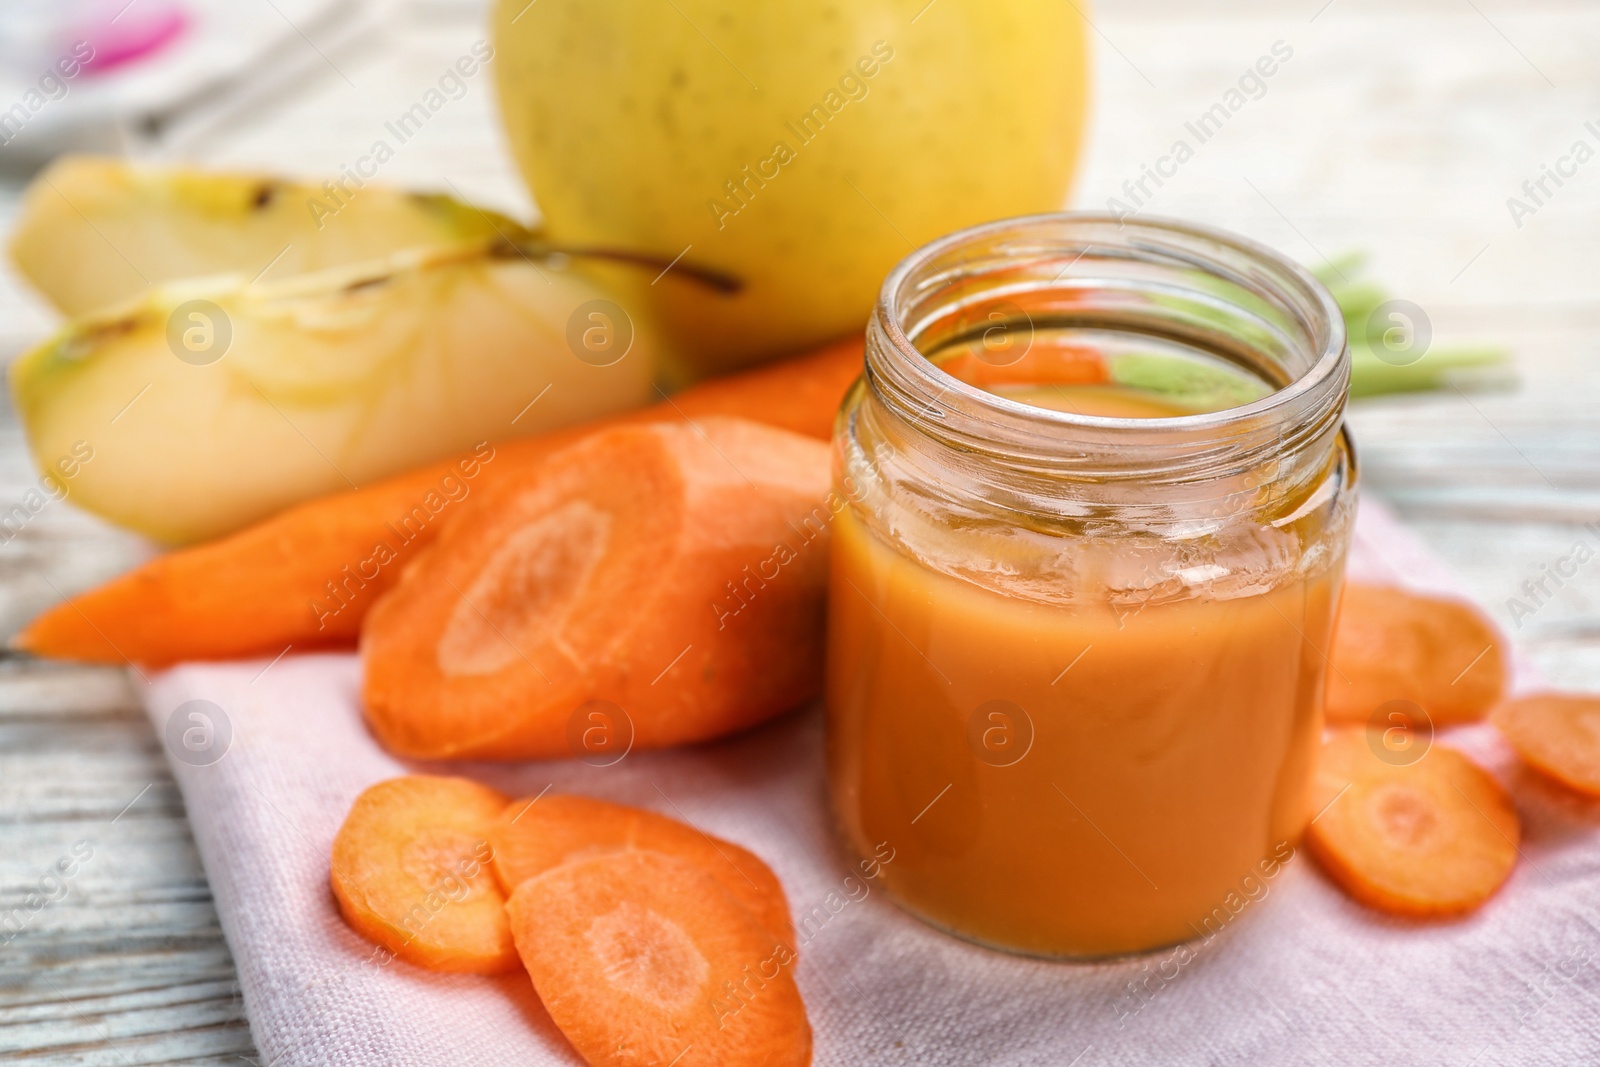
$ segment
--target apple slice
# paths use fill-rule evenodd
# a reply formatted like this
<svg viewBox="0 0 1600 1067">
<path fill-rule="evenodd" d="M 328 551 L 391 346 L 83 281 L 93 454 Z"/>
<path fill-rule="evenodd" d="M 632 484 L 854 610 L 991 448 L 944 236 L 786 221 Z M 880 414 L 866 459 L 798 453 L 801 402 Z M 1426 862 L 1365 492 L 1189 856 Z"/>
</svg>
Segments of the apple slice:
<svg viewBox="0 0 1600 1067">
<path fill-rule="evenodd" d="M 132 298 L 154 284 L 185 278 L 235 272 L 270 280 L 365 261 L 409 247 L 447 245 L 502 236 L 515 241 L 525 236 L 523 228 L 512 220 L 441 195 L 418 194 L 343 177 L 320 186 L 259 175 L 138 166 L 114 157 L 70 156 L 57 160 L 29 184 L 9 249 L 22 274 L 62 312 L 74 316 Z"/>
<path fill-rule="evenodd" d="M 176 544 L 222 535 L 303 499 L 361 484 L 489 441 L 542 432 L 640 405 L 651 396 L 656 348 L 648 331 L 555 257 L 540 259 L 498 238 L 445 248 L 413 249 L 378 260 L 269 283 L 234 274 L 157 286 L 140 299 L 73 322 L 12 365 L 11 385 L 31 449 L 42 471 L 74 471 L 60 482 L 78 505 L 161 541 Z"/>
</svg>

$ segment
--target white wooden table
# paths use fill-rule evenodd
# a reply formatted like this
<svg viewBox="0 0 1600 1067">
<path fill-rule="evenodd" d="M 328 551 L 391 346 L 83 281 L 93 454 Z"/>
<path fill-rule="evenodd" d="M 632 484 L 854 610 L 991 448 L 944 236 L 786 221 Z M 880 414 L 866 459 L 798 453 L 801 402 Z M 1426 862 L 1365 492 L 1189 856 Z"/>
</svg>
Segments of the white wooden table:
<svg viewBox="0 0 1600 1067">
<path fill-rule="evenodd" d="M 1462 575 L 1483 604 L 1508 626 L 1552 682 L 1600 690 L 1600 562 L 1582 570 L 1515 628 L 1507 602 L 1581 538 L 1600 546 L 1583 522 L 1600 521 L 1600 158 L 1588 163 L 1518 228 L 1505 202 L 1581 138 L 1600 148 L 1583 123 L 1600 118 L 1600 8 L 1573 0 L 1243 0 L 1200 6 L 1176 0 L 1103 0 L 1093 11 L 1098 100 L 1077 207 L 1100 207 L 1157 159 L 1278 40 L 1294 55 L 1151 199 L 1145 210 L 1231 226 L 1314 264 L 1345 250 L 1364 249 L 1395 293 L 1424 307 L 1440 340 L 1504 342 L 1516 350 L 1519 381 L 1513 390 L 1362 402 L 1352 413 L 1368 491 L 1385 496 Z M 0 1059 L 28 1063 L 116 1064 L 256 1062 L 232 967 L 162 748 L 139 710 L 135 685 L 122 672 L 0 658 Z M 195 139 L 181 151 L 207 162 L 320 176 L 361 154 L 377 129 L 483 32 L 473 4 L 413 0 L 359 50 L 333 56 L 338 67 L 251 122 Z M 126 568 L 149 551 L 134 538 L 54 503 L 0 548 L 0 632 L 8 634 L 44 605 Z M 523 213 L 528 206 L 500 149 L 485 78 L 387 165 L 384 179 L 444 189 Z M 9 277 L 0 278 L 0 347 L 9 355 L 44 335 L 51 317 Z M 0 415 L 0 511 L 21 496 L 33 479 L 10 408 Z M 60 898 L 33 912 L 24 904 L 48 870 L 76 848 L 83 855 Z M 0 188 L 0 223 L 15 211 L 16 188 Z M 19 907 L 27 921 L 8 939 L 4 917 Z"/>
</svg>

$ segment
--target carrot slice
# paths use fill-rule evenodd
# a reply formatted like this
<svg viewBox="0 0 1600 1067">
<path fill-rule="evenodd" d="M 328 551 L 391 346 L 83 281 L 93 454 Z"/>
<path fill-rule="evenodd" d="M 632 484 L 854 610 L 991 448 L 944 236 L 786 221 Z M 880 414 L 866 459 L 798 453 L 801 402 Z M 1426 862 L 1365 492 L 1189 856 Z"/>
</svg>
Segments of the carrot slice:
<svg viewBox="0 0 1600 1067">
<path fill-rule="evenodd" d="M 631 733 L 634 748 L 660 747 L 719 737 L 800 705 L 820 691 L 828 522 L 843 502 L 829 491 L 829 449 L 819 442 L 743 420 L 712 418 L 693 425 L 663 424 L 602 430 L 526 474 L 468 502 L 456 521 L 369 614 L 362 641 L 366 709 L 373 732 L 390 751 L 415 757 L 516 759 L 584 755 L 569 739 L 569 730 L 591 702 L 605 702 Z"/>
<path fill-rule="evenodd" d="M 437 971 L 494 974 L 516 969 L 518 962 L 504 911 L 505 896 L 490 870 L 489 828 L 508 803 L 506 796 L 462 777 L 407 776 L 378 783 L 359 795 L 334 839 L 331 867 L 331 885 L 347 923 L 363 936 L 413 964 Z"/>
<path fill-rule="evenodd" d="M 589 426 L 507 442 L 353 490 L 310 501 L 218 541 L 165 554 L 108 583 L 48 609 L 12 640 L 13 647 L 41 656 L 107 663 L 131 662 L 160 668 L 180 661 L 275 656 L 291 646 L 297 650 L 353 646 L 366 611 L 459 509 L 462 499 L 522 473 L 593 430 Z M 826 441 L 841 399 L 862 368 L 862 340 L 853 337 L 796 359 L 696 385 L 655 406 L 593 424 L 614 425 L 724 415 L 742 416 Z"/>
<path fill-rule="evenodd" d="M 554 794 L 511 803 L 488 831 L 495 872 L 508 895 L 523 882 L 574 859 L 618 851 L 645 850 L 670 855 L 695 864 L 715 878 L 722 888 L 784 944 L 793 945 L 793 927 L 786 897 L 775 875 L 759 857 L 735 844 L 706 834 L 694 827 L 653 812 L 576 795 Z"/>
<path fill-rule="evenodd" d="M 1395 765 L 1378 757 L 1382 742 L 1374 731 L 1337 730 L 1323 746 L 1317 774 L 1320 813 L 1307 829 L 1307 846 L 1330 877 L 1355 899 L 1378 910 L 1420 918 L 1458 915 L 1475 909 L 1496 892 L 1513 870 L 1518 854 L 1519 820 L 1508 795 L 1491 776 L 1456 751 L 1436 746 L 1415 762 Z"/>
<path fill-rule="evenodd" d="M 784 1067 L 811 1063 L 811 1030 L 792 973 L 794 952 L 765 929 L 696 864 L 648 851 L 610 853 L 561 865 L 519 885 L 508 906 L 517 949 L 552 1019 L 587 1062 L 598 1067 L 701 1067 Z"/>
<path fill-rule="evenodd" d="M 1478 609 L 1467 603 L 1422 595 L 1394 587 L 1349 583 L 1344 590 L 1330 655 L 1327 688 L 1327 716 L 1330 723 L 1366 722 L 1382 704 L 1399 699 L 1422 707 L 1437 726 L 1481 719 L 1500 698 L 1506 682 L 1506 654 L 1496 628 Z"/>
<path fill-rule="evenodd" d="M 1524 760 L 1537 770 L 1579 792 L 1600 797 L 1600 697 L 1583 694 L 1566 694 L 1549 692 L 1509 700 L 1499 705 L 1491 715 L 1491 720 Z"/>
</svg>

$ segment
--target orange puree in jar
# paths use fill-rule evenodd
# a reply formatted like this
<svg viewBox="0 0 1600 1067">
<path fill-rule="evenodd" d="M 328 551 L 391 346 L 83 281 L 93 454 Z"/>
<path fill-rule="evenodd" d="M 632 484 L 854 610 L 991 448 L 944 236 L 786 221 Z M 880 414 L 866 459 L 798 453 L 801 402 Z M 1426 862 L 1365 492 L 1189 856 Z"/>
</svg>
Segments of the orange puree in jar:
<svg viewBox="0 0 1600 1067">
<path fill-rule="evenodd" d="M 891 893 L 927 920 L 985 942 L 1043 955 L 1096 956 L 1154 947 L 1198 936 L 1215 908 L 1281 843 L 1296 837 L 1304 824 L 1311 752 L 1321 729 L 1320 692 L 1337 588 L 1329 574 L 1230 599 L 1196 598 L 1143 606 L 1102 602 L 1070 607 L 1009 597 L 929 568 L 887 544 L 846 510 L 835 522 L 829 644 L 830 769 L 847 835 L 862 851 L 888 840 L 896 854 L 882 874 Z M 1116 566 L 1108 558 L 1085 563 L 1094 568 Z"/>
<path fill-rule="evenodd" d="M 835 487 L 847 502 L 833 524 L 826 697 L 830 791 L 844 840 L 863 857 L 893 852 L 880 877 L 894 901 L 930 923 L 983 944 L 1046 957 L 1095 957 L 1147 950 L 1211 933 L 1283 858 L 1310 818 L 1309 777 L 1321 729 L 1324 672 L 1354 505 L 1354 463 L 1341 427 L 1349 358 L 1336 305 L 1301 269 L 1248 242 L 1181 225 L 1060 214 L 990 224 L 935 242 L 890 275 L 867 339 L 867 375 L 846 400 L 836 431 Z"/>
</svg>

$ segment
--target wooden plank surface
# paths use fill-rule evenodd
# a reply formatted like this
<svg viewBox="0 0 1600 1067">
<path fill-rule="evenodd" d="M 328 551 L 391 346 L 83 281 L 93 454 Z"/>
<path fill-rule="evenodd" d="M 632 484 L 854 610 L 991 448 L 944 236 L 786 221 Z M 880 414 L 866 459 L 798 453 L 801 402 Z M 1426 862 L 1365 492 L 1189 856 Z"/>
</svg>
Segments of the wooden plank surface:
<svg viewBox="0 0 1600 1067">
<path fill-rule="evenodd" d="M 1293 58 L 1140 209 L 1232 226 L 1312 263 L 1352 248 L 1369 251 L 1378 276 L 1426 311 L 1440 339 L 1504 342 L 1516 350 L 1519 382 L 1513 390 L 1364 401 L 1352 413 L 1368 490 L 1385 496 L 1464 577 L 1481 602 L 1509 626 L 1552 682 L 1600 689 L 1600 563 L 1564 585 L 1549 603 L 1514 627 L 1507 602 L 1600 519 L 1600 297 L 1593 282 L 1600 241 L 1600 160 L 1591 163 L 1518 228 L 1505 201 L 1570 146 L 1600 114 L 1600 10 L 1576 0 L 1243 1 L 1200 6 L 1172 0 L 1104 0 L 1090 11 L 1097 47 L 1097 112 L 1076 206 L 1101 207 L 1143 172 L 1276 41 L 1293 48 Z M 117 672 L 11 659 L 0 660 L 0 1058 L 27 1064 L 255 1063 L 233 972 L 174 784 L 137 702 L 137 681 Z M 390 112 L 403 109 L 482 33 L 473 3 L 398 3 L 383 29 L 267 112 L 190 134 L 166 152 L 217 163 L 321 176 L 358 155 Z M 51 504 L 0 549 L 0 633 L 10 633 L 41 606 L 129 567 L 150 549 L 63 504 Z M 502 155 L 485 77 L 384 168 L 383 179 L 458 192 L 522 214 L 530 207 Z M 44 335 L 53 319 L 11 276 L 0 277 L 0 351 L 10 354 Z M 0 416 L 0 506 L 19 498 L 34 478 L 8 405 Z M 17 189 L 0 186 L 0 224 L 14 214 Z M 59 860 L 74 874 L 40 887 Z"/>
</svg>

